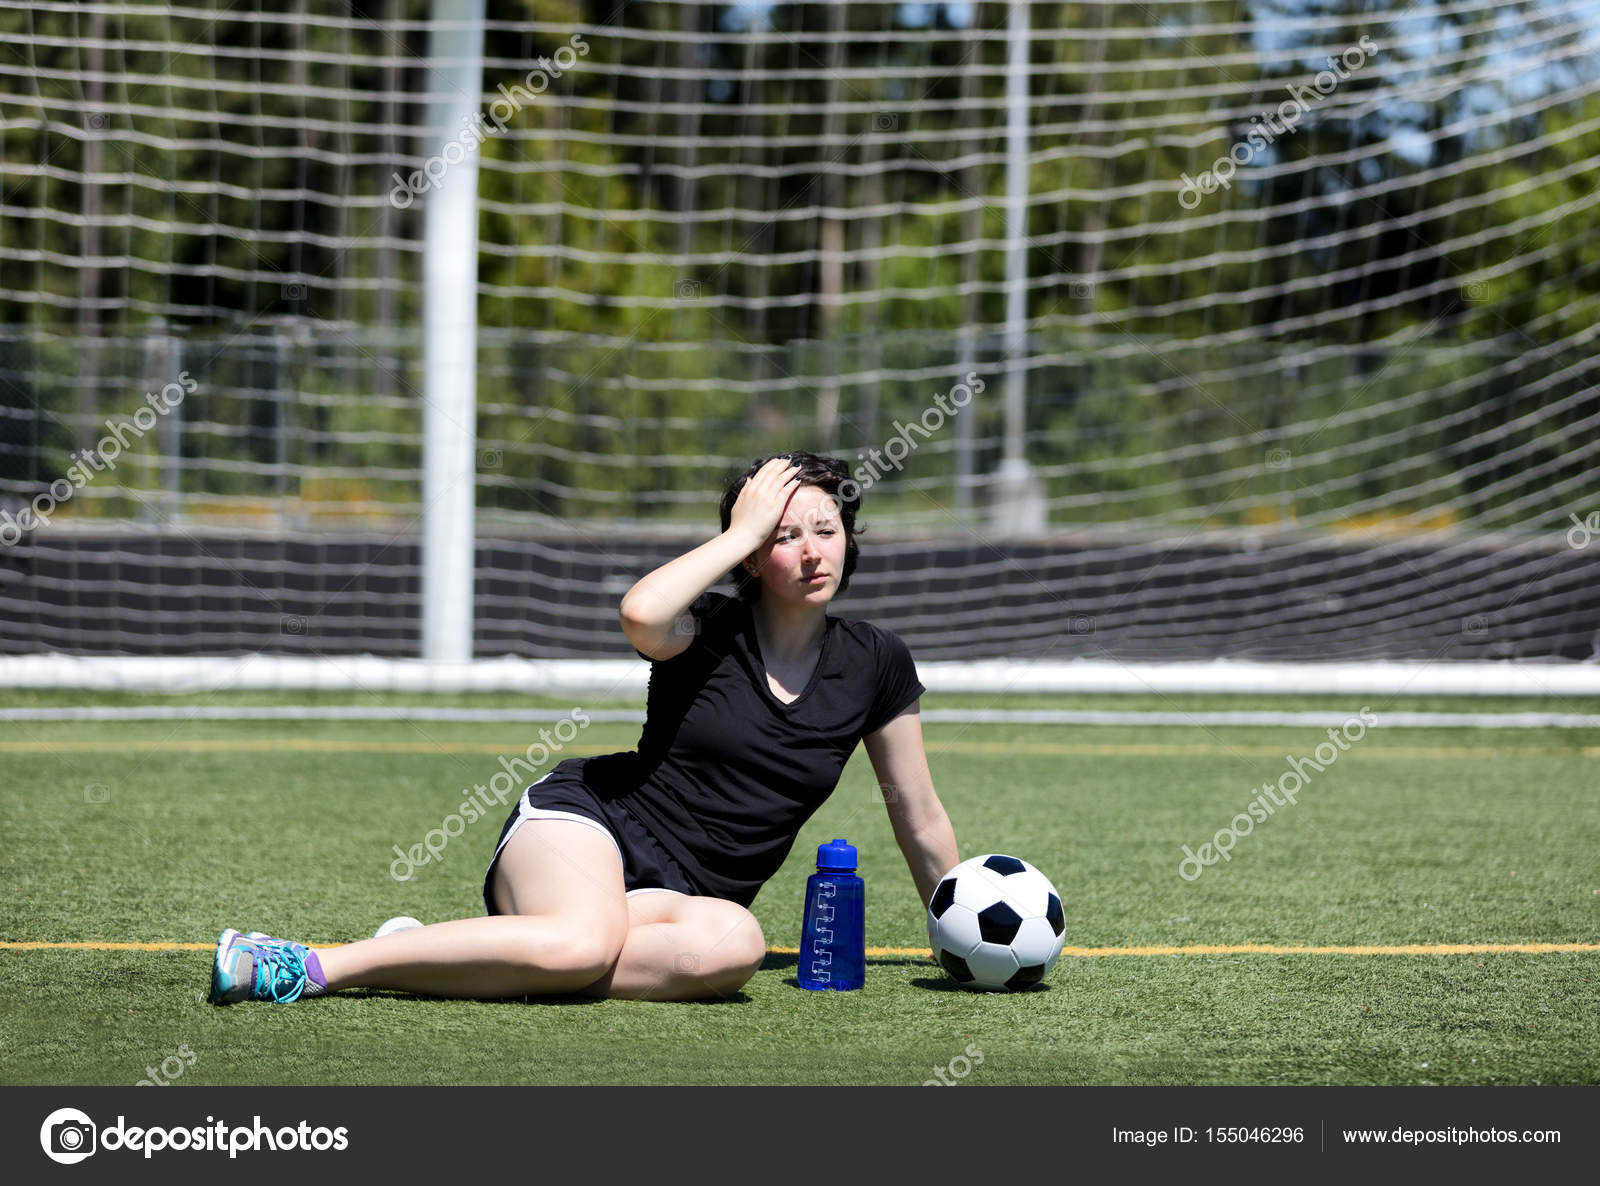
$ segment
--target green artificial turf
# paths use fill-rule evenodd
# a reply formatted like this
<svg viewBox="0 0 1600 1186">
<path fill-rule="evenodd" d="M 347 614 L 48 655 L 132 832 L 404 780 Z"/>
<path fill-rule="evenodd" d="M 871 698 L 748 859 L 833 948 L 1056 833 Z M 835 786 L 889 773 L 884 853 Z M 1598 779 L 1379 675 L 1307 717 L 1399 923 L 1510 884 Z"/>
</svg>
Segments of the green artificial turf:
<svg viewBox="0 0 1600 1186">
<path fill-rule="evenodd" d="M 731 1001 L 671 1003 L 556 998 L 478 1003 L 357 990 L 286 1006 L 204 1004 L 211 952 L 0 949 L 0 1072 L 5 1083 L 133 1083 L 185 1047 L 180 1083 L 917 1084 L 976 1049 L 965 1083 L 1600 1083 L 1600 952 L 1534 954 L 1062 956 L 1041 990 L 1008 996 L 963 992 L 925 956 L 870 955 L 865 989 L 843 994 L 799 990 L 793 955 L 771 950 L 763 969 Z M 1600 941 L 1600 730 L 1375 729 L 1193 883 L 1178 876 L 1182 844 L 1196 848 L 1230 821 L 1291 756 L 1310 756 L 1326 729 L 928 724 L 930 764 L 965 857 L 995 850 L 1025 857 L 1053 879 L 1065 904 L 1068 944 L 1081 947 L 1224 944 L 1367 945 Z M 359 939 L 392 914 L 432 921 L 481 914 L 480 880 L 506 812 L 479 819 L 408 883 L 391 879 L 392 845 L 410 846 L 536 735 L 537 725 L 410 722 L 205 722 L 13 723 L 0 753 L 0 940 L 212 942 L 226 925 L 321 943 Z M 798 946 L 803 888 L 816 844 L 843 835 L 860 849 L 869 947 L 927 947 L 924 917 L 861 749 L 753 908 L 772 949 Z M 1328 700 L 1032 698 L 1028 706 L 1193 709 L 1352 707 Z M 638 725 L 591 723 L 567 753 L 630 749 Z M 171 703 L 159 698 L 6 694 L 0 704 Z M 330 703 L 328 696 L 206 697 L 208 703 Z M 1496 709 L 1596 712 L 1593 702 L 1497 703 Z M 228 748 L 275 738 L 328 743 L 325 751 Z M 1488 709 L 1479 702 L 1386 702 L 1373 708 Z M 524 707 L 527 698 L 465 697 L 425 702 Z M 925 709 L 981 701 L 927 696 Z M 146 742 L 219 748 L 141 750 Z M 341 749 L 395 744 L 420 752 Z"/>
</svg>

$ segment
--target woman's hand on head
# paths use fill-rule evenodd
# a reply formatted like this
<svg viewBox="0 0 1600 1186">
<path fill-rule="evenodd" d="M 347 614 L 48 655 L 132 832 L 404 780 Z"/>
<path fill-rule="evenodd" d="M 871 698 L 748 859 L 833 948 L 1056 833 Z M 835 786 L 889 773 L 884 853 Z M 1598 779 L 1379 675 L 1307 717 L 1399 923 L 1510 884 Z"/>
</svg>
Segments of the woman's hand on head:
<svg viewBox="0 0 1600 1186">
<path fill-rule="evenodd" d="M 730 513 L 730 532 L 745 536 L 753 550 L 760 547 L 777 526 L 788 503 L 799 483 L 800 467 L 786 457 L 775 457 L 768 460 L 743 486 Z"/>
</svg>

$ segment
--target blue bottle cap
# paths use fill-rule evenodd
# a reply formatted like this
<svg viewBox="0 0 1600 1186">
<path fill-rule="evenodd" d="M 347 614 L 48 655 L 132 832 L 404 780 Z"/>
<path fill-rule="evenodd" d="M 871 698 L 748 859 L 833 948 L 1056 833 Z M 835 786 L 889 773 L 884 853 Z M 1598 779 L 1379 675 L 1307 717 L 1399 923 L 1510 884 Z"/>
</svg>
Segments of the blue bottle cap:
<svg viewBox="0 0 1600 1186">
<path fill-rule="evenodd" d="M 854 870 L 857 866 L 857 849 L 844 840 L 837 838 L 830 842 L 818 846 L 817 865 L 819 869 L 842 871 Z"/>
</svg>

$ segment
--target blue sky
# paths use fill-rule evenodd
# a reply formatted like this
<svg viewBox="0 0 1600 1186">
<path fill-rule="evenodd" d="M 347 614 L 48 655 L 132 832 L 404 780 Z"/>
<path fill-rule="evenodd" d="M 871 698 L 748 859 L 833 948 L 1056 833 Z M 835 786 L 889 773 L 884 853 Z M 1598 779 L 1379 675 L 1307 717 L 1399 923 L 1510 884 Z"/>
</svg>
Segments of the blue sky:
<svg viewBox="0 0 1600 1186">
<path fill-rule="evenodd" d="M 917 3 L 903 3 L 898 6 L 898 21 L 903 27 L 920 28 L 928 26 L 934 18 L 934 10 L 941 7 L 945 9 L 948 23 L 959 27 L 970 24 L 973 18 L 973 4 L 958 1 L 939 4 Z M 771 8 L 775 6 L 776 0 L 746 0 L 731 7 L 724 15 L 723 26 L 730 31 L 744 31 L 749 29 L 766 27 Z"/>
</svg>

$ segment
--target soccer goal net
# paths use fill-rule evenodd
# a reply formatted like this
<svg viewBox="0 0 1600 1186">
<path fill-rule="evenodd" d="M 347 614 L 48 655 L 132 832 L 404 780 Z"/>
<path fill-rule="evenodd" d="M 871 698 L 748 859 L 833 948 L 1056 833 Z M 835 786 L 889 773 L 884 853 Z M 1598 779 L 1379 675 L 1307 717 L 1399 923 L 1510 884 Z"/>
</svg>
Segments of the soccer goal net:
<svg viewBox="0 0 1600 1186">
<path fill-rule="evenodd" d="M 0 653 L 16 656 L 298 656 L 328 660 L 421 655 L 429 613 L 451 600 L 474 659 L 631 660 L 615 606 L 644 572 L 715 533 L 722 486 L 757 457 L 803 448 L 845 459 L 863 488 L 861 567 L 833 612 L 893 627 L 923 660 L 1137 664 L 1218 659 L 1293 664 L 1515 660 L 1574 665 L 1600 658 L 1600 2 L 1455 0 L 724 4 L 655 0 L 259 0 L 254 4 L 0 0 Z"/>
</svg>

